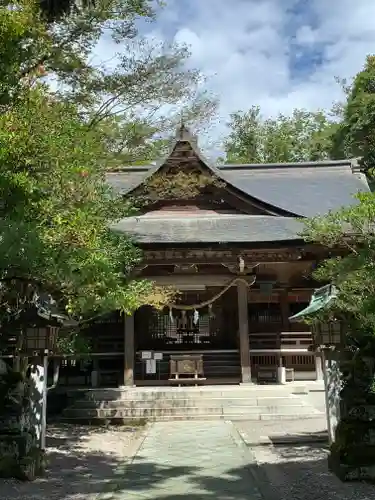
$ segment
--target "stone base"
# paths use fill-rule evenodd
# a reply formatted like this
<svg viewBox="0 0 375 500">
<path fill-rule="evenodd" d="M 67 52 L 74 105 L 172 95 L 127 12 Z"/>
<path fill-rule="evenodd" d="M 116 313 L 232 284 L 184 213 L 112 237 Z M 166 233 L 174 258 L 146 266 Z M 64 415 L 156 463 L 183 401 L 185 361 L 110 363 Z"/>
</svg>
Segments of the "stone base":
<svg viewBox="0 0 375 500">
<path fill-rule="evenodd" d="M 329 466 L 330 470 L 336 474 L 342 481 L 360 481 L 375 482 L 375 405 L 364 404 L 360 401 L 353 401 L 350 406 L 342 401 L 340 407 L 344 414 L 338 422 L 334 435 L 334 441 L 330 446 Z"/>
<path fill-rule="evenodd" d="M 40 448 L 36 446 L 35 439 L 29 432 L 17 434 L 4 434 L 0 435 L 0 477 L 5 478 L 14 478 L 27 481 L 31 481 L 43 474 L 46 466 L 45 454 Z"/>
<path fill-rule="evenodd" d="M 344 482 L 359 481 L 365 481 L 371 483 L 375 483 L 375 465 L 349 465 L 340 463 L 336 456 L 331 453 L 328 459 L 328 466 L 329 470 L 335 474 L 340 480 Z"/>
</svg>

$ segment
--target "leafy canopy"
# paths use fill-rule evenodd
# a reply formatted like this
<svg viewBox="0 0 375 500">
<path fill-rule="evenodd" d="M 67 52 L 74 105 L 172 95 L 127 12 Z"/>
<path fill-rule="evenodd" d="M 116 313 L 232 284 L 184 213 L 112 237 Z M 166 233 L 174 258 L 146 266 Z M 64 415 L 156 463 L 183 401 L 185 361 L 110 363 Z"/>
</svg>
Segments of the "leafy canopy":
<svg viewBox="0 0 375 500">
<path fill-rule="evenodd" d="M 371 193 L 362 193 L 357 195 L 358 204 L 344 208 L 337 212 L 305 221 L 306 227 L 304 236 L 309 241 L 315 242 L 332 249 L 333 257 L 323 262 L 314 274 L 322 281 L 335 283 L 340 291 L 336 306 L 342 314 L 356 319 L 357 323 L 363 331 L 375 334 L 375 235 L 375 195 Z M 368 56 L 364 68 L 356 75 L 351 84 L 344 87 L 346 98 L 340 109 L 340 121 L 333 136 L 333 150 L 337 156 L 359 157 L 361 166 L 367 175 L 371 185 L 375 164 L 375 56 Z"/>
<path fill-rule="evenodd" d="M 190 55 L 187 46 L 171 43 L 164 43 L 140 35 L 138 28 L 145 22 L 152 22 L 162 6 L 158 0 L 98 0 L 92 1 L 44 0 L 17 0 L 4 2 L 9 8 L 2 10 L 0 20 L 4 17 L 1 27 L 0 68 L 7 83 L 7 89 L 3 87 L 0 105 L 13 97 L 23 78 L 32 78 L 37 74 L 53 85 L 55 95 L 69 103 L 76 104 L 83 119 L 93 128 L 101 127 L 109 149 L 117 166 L 129 160 L 134 163 L 144 160 L 141 155 L 162 154 L 165 149 L 165 141 L 175 129 L 183 111 L 185 121 L 197 128 L 204 126 L 216 110 L 216 100 L 202 90 L 204 78 L 199 71 L 187 68 L 186 63 Z M 97 55 L 104 42 L 111 53 L 106 60 L 101 60 Z M 12 28 L 10 23 L 9 7 L 14 15 Z"/>
<path fill-rule="evenodd" d="M 306 240 L 317 243 L 332 249 L 332 257 L 322 262 L 316 270 L 314 274 L 319 281 L 330 282 L 338 286 L 339 294 L 335 307 L 344 315 L 355 318 L 364 331 L 375 333 L 375 193 L 366 193 L 357 194 L 358 204 L 343 208 L 337 212 L 305 221 L 305 226 L 304 236 Z"/>
<path fill-rule="evenodd" d="M 331 153 L 332 143 L 332 136 L 337 126 L 334 121 L 321 111 L 313 112 L 296 109 L 290 117 L 280 114 L 277 118 L 263 119 L 259 106 L 253 106 L 249 111 L 232 113 L 229 125 L 230 132 L 224 144 L 224 148 L 226 155 L 225 162 L 230 163 L 260 163 L 309 161 L 329 159 Z"/>
<path fill-rule="evenodd" d="M 123 200 L 115 199 L 104 181 L 105 160 L 106 155 L 96 134 L 88 130 L 81 121 L 74 107 L 51 100 L 39 86 L 27 90 L 17 103 L 0 117 L 0 193 L 2 201 L 0 225 L 2 237 L 0 243 L 0 268 L 4 277 L 21 277 L 41 282 L 46 289 L 63 296 L 69 308 L 82 313 L 89 310 L 122 308 L 130 310 L 146 299 L 152 290 L 151 283 L 132 281 L 125 284 L 123 277 L 141 257 L 127 239 L 109 230 L 109 224 L 129 214 L 130 209 Z"/>
<path fill-rule="evenodd" d="M 101 127 L 92 125 L 86 118 L 79 103 L 52 92 L 43 81 L 43 71 L 38 67 L 20 79 L 20 68 L 30 68 L 35 54 L 42 50 L 48 50 L 52 39 L 50 31 L 32 2 L 22 1 L 14 8 L 0 10 L 0 46 L 1 58 L 0 86 L 1 90 L 0 139 L 0 271 L 2 298 L 0 313 L 18 316 L 35 291 L 48 291 L 70 312 L 80 316 L 89 312 L 119 309 L 129 311 L 144 303 L 162 305 L 168 298 L 169 291 L 156 289 L 150 282 L 131 280 L 131 270 L 141 257 L 127 237 L 112 232 L 108 226 L 131 213 L 131 207 L 122 200 L 116 199 L 105 181 L 104 174 L 113 154 L 105 140 L 106 136 Z"/>
<path fill-rule="evenodd" d="M 335 146 L 340 153 L 348 157 L 359 157 L 363 168 L 368 175 L 373 176 L 375 165 L 375 56 L 371 55 L 367 57 L 363 70 L 358 73 L 351 84 L 346 88 L 347 98 L 343 108 L 342 120 L 334 138 Z"/>
</svg>

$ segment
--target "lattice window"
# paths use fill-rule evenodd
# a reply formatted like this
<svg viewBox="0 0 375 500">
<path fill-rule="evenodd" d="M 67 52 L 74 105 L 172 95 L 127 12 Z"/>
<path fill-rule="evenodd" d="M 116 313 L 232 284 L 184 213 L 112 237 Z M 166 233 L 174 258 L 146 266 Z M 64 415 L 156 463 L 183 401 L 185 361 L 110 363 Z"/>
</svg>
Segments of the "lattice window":
<svg viewBox="0 0 375 500">
<path fill-rule="evenodd" d="M 260 303 L 258 304 L 251 304 L 249 308 L 249 316 L 250 322 L 266 324 L 271 323 L 281 323 L 282 319 L 280 305 L 272 303 L 271 304 L 265 303 Z"/>
<path fill-rule="evenodd" d="M 185 313 L 181 311 L 173 311 L 173 317 L 169 314 L 155 312 L 152 316 L 149 327 L 151 335 L 153 339 L 172 339 L 179 343 L 183 343 L 187 341 L 186 336 L 194 336 L 188 342 L 201 343 L 201 337 L 210 337 L 210 318 L 209 314 L 200 314 L 197 323 L 194 322 L 194 311 L 186 311 Z"/>
<path fill-rule="evenodd" d="M 173 333 L 173 326 L 174 322 L 171 322 L 169 315 L 159 313 L 155 311 L 150 318 L 150 322 L 149 326 L 151 335 L 153 339 L 164 339 L 167 335 L 172 337 L 171 333 Z"/>
</svg>

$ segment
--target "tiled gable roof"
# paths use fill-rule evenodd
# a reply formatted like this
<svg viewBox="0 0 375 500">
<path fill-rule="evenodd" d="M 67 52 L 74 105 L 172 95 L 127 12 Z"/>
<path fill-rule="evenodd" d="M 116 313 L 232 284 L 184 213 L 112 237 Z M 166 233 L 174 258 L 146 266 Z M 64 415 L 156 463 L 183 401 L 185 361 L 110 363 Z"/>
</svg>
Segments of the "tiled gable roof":
<svg viewBox="0 0 375 500">
<path fill-rule="evenodd" d="M 125 168 L 119 172 L 108 173 L 107 181 L 118 194 L 125 195 L 130 193 L 163 167 L 173 156 L 176 146 L 188 143 L 194 161 L 198 160 L 204 168 L 225 182 L 229 190 L 249 202 L 263 207 L 265 215 L 227 215 L 219 214 L 208 216 L 162 216 L 158 217 L 145 215 L 123 219 L 114 228 L 127 233 L 140 243 L 243 243 L 300 240 L 301 223 L 294 217 L 310 217 L 323 214 L 356 203 L 354 195 L 360 191 L 370 191 L 365 175 L 359 171 L 356 160 L 347 160 L 275 164 L 213 165 L 202 157 L 195 141 L 183 125 L 179 130 L 170 156 L 154 165 Z M 174 158 L 175 164 L 180 165 L 179 158 Z"/>
<path fill-rule="evenodd" d="M 365 176 L 354 167 L 352 160 L 341 160 L 339 161 L 302 163 L 298 164 L 227 165 L 215 167 L 215 174 L 220 176 L 228 185 L 249 198 L 259 201 L 293 215 L 309 217 L 326 213 L 331 210 L 336 210 L 343 206 L 347 206 L 357 202 L 352 196 L 361 191 L 369 191 L 369 187 Z M 151 165 L 143 167 L 129 167 L 120 172 L 107 174 L 107 180 L 119 194 L 125 195 L 137 187 L 159 168 Z"/>
<path fill-rule="evenodd" d="M 346 160 L 339 161 L 302 163 L 296 164 L 234 165 L 227 165 L 219 168 L 223 179 L 240 191 L 263 202 L 296 215 L 309 217 L 317 215 L 322 215 L 330 211 L 356 203 L 353 196 L 360 191 L 370 191 L 365 176 L 356 169 L 354 161 Z"/>
</svg>

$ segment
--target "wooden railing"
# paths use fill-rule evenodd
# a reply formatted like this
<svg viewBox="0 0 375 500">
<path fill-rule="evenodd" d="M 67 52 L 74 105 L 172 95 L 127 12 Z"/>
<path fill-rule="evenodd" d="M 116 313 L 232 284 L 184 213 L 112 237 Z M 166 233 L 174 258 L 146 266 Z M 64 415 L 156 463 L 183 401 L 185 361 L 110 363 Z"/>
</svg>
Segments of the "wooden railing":
<svg viewBox="0 0 375 500">
<path fill-rule="evenodd" d="M 280 335 L 281 344 L 281 348 L 307 348 L 313 343 L 313 339 L 311 331 L 299 331 L 297 332 L 281 332 Z"/>
<path fill-rule="evenodd" d="M 251 332 L 249 335 L 252 370 L 257 374 L 258 368 L 283 366 L 286 368 L 292 368 L 297 372 L 309 372 L 315 370 L 315 355 L 309 351 L 309 347 L 313 342 L 311 331 L 286 332 L 282 331 L 277 333 L 273 332 Z"/>
<path fill-rule="evenodd" d="M 277 349 L 307 349 L 313 342 L 312 334 L 308 331 L 290 332 L 278 331 L 280 332 L 250 332 L 249 336 L 250 348 L 252 350 Z"/>
<path fill-rule="evenodd" d="M 298 354 L 288 353 L 274 350 L 274 352 L 259 352 L 257 353 L 251 352 L 251 365 L 253 373 L 257 374 L 259 368 L 280 366 L 281 363 L 286 368 L 293 368 L 297 372 L 313 372 L 315 369 L 315 355 L 307 351 L 303 352 L 298 352 Z"/>
</svg>

